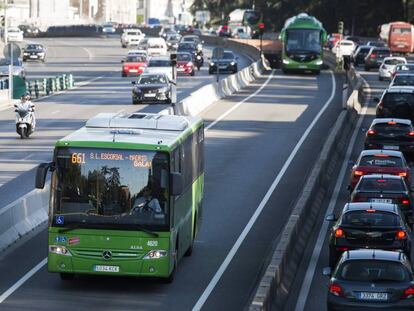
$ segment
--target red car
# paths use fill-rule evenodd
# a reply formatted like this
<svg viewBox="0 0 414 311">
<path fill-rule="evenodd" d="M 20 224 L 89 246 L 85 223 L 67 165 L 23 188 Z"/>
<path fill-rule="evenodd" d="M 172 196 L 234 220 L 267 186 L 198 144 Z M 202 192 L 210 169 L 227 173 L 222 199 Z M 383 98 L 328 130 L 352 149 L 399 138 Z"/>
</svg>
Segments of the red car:
<svg viewBox="0 0 414 311">
<path fill-rule="evenodd" d="M 146 67 L 148 62 L 145 56 L 143 55 L 129 55 L 131 56 L 127 56 L 125 60 L 122 60 L 123 65 L 122 66 L 122 77 L 126 77 L 131 75 L 136 76 L 138 76 L 143 73 Z"/>
<path fill-rule="evenodd" d="M 410 169 L 403 155 L 400 151 L 382 150 L 377 150 L 374 149 L 370 150 L 366 150 L 362 151 L 356 163 L 352 168 L 351 175 L 350 189 L 354 189 L 362 175 L 379 174 L 389 174 L 404 177 L 407 185 L 411 185 Z"/>
<path fill-rule="evenodd" d="M 178 74 L 182 73 L 183 74 L 187 74 L 193 76 L 195 75 L 195 71 L 193 59 L 191 54 L 182 52 L 181 53 L 177 53 L 177 66 L 176 64 L 177 72 Z"/>
</svg>

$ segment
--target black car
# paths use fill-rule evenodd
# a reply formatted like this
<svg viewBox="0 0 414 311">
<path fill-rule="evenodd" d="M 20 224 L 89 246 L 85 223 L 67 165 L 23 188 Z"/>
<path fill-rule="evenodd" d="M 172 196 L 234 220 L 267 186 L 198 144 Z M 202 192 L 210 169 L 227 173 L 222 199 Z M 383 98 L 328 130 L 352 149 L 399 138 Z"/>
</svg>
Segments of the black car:
<svg viewBox="0 0 414 311">
<path fill-rule="evenodd" d="M 373 174 L 371 175 L 366 175 L 362 176 L 351 194 L 351 202 L 389 203 L 397 204 L 404 216 L 404 220 L 411 225 L 413 222 L 413 210 L 411 192 L 402 176 L 390 175 Z"/>
<path fill-rule="evenodd" d="M 28 44 L 23 50 L 23 54 L 22 59 L 23 61 L 32 60 L 45 62 L 46 49 L 43 45 L 39 44 Z"/>
<path fill-rule="evenodd" d="M 404 253 L 396 251 L 375 250 L 371 249 L 366 249 L 362 250 L 354 250 L 344 252 L 338 264 L 332 274 L 332 269 L 327 267 L 323 269 L 323 274 L 331 277 L 328 284 L 327 305 L 327 311 L 342 310 L 354 310 L 356 311 L 377 309 L 395 311 L 400 310 L 413 310 L 414 306 L 414 278 L 411 266 L 408 258 Z"/>
<path fill-rule="evenodd" d="M 167 75 L 163 73 L 143 73 L 138 79 L 137 81 L 131 81 L 134 86 L 132 93 L 132 104 L 151 103 L 162 103 L 171 104 L 171 85 Z"/>
<path fill-rule="evenodd" d="M 365 141 L 365 149 L 377 149 L 398 150 L 402 152 L 407 156 L 412 156 L 414 152 L 414 129 L 411 121 L 407 119 L 389 118 L 381 118 L 377 119 L 374 119 L 369 129 L 366 134 Z"/>
<path fill-rule="evenodd" d="M 389 48 L 381 47 L 372 47 L 371 49 L 366 56 L 365 59 L 364 65 L 365 71 L 368 71 L 373 68 L 379 68 L 383 61 L 385 57 L 390 57 L 391 55 L 391 51 Z"/>
<path fill-rule="evenodd" d="M 224 72 L 237 73 L 238 69 L 238 57 L 235 56 L 232 51 L 225 50 L 222 58 L 218 59 L 214 56 L 216 54 L 213 49 L 213 52 L 213 57 L 211 58 L 209 66 L 209 74 L 217 73 L 217 66 L 219 71 L 220 72 Z"/>
<path fill-rule="evenodd" d="M 410 259 L 411 247 L 411 231 L 409 227 L 405 222 L 401 213 L 397 205 L 393 204 L 377 203 L 347 203 L 344 207 L 340 216 L 337 219 L 334 214 L 328 215 L 326 221 L 336 221 L 331 230 L 329 244 L 329 264 L 333 269 L 344 251 L 362 248 L 367 248 L 393 250 L 402 250 Z"/>
<path fill-rule="evenodd" d="M 367 54 L 368 54 L 372 47 L 363 45 L 364 46 L 359 46 L 352 55 L 352 59 L 353 63 L 357 66 L 365 63 L 365 58 Z"/>
<path fill-rule="evenodd" d="M 374 101 L 377 102 L 376 111 L 376 118 L 395 118 L 408 119 L 414 122 L 414 87 L 390 87 L 383 92 L 381 98 L 374 98 Z"/>
<path fill-rule="evenodd" d="M 197 48 L 195 44 L 194 43 L 190 43 L 186 42 L 188 43 L 179 43 L 177 48 L 177 52 L 186 52 L 191 54 L 195 57 L 197 53 Z"/>
</svg>

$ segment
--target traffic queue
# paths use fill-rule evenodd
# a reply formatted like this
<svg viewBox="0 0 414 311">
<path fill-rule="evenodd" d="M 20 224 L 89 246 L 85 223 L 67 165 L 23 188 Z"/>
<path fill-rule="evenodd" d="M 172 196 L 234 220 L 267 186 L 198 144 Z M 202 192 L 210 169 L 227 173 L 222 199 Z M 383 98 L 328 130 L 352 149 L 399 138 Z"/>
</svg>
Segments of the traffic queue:
<svg viewBox="0 0 414 311">
<path fill-rule="evenodd" d="M 409 163 L 414 160 L 414 64 L 408 63 L 405 57 L 391 55 L 389 49 L 371 41 L 370 45 L 360 45 L 351 56 L 355 66 L 362 64 L 366 70 L 379 67 L 379 80 L 390 80 L 390 84 L 380 98 L 373 98 L 376 105 L 376 116 L 365 134 L 364 148 L 351 169 L 348 188 L 350 192 L 349 200 L 338 215 L 333 214 L 327 215 L 326 220 L 332 223 L 329 239 L 329 267 L 325 268 L 323 274 L 331 277 L 328 285 L 327 310 L 351 310 L 374 309 L 387 307 L 391 310 L 412 310 L 414 306 L 414 277 L 411 264 L 412 232 L 414 223 L 411 175 Z M 340 49 L 340 43 L 335 46 Z"/>
</svg>

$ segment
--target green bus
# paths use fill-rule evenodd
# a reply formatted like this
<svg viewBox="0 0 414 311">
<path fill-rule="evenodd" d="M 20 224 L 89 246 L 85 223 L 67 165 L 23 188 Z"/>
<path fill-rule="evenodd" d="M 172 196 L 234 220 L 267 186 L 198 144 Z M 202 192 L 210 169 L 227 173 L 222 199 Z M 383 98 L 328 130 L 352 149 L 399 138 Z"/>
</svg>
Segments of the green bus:
<svg viewBox="0 0 414 311">
<path fill-rule="evenodd" d="M 157 277 L 171 283 L 178 262 L 182 257 L 191 255 L 195 237 L 201 225 L 204 182 L 204 125 L 200 118 L 194 117 L 137 113 L 129 114 L 116 114 L 102 113 L 87 121 L 85 126 L 60 140 L 56 143 L 52 162 L 39 164 L 36 175 L 36 187 L 42 189 L 45 185 L 47 173 L 51 170 L 50 201 L 48 232 L 48 272 L 60 273 L 62 280 L 70 280 L 77 274 L 96 274 L 128 276 Z"/>
<path fill-rule="evenodd" d="M 287 20 L 280 34 L 280 39 L 282 42 L 283 47 L 282 54 L 282 71 L 286 73 L 286 72 L 295 70 L 300 71 L 311 71 L 317 74 L 319 74 L 323 64 L 323 47 L 327 39 L 327 33 L 319 20 L 312 16 L 310 16 L 305 13 L 302 13 Z"/>
</svg>

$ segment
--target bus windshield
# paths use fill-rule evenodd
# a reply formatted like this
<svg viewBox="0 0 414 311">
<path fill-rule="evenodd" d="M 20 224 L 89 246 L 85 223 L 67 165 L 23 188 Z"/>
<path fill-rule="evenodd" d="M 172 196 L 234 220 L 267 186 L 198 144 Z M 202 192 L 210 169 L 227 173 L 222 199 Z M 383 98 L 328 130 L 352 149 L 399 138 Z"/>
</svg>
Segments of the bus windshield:
<svg viewBox="0 0 414 311">
<path fill-rule="evenodd" d="M 322 46 L 321 43 L 321 31 L 313 29 L 288 29 L 286 32 L 286 51 L 289 53 L 321 53 Z"/>
<path fill-rule="evenodd" d="M 56 156 L 56 168 L 52 180 L 52 209 L 51 225 L 60 227 L 99 228 L 118 230 L 136 230 L 140 227 L 144 227 L 150 230 L 168 230 L 169 220 L 168 188 L 169 164 L 167 154 L 162 152 L 130 150 L 83 148 L 60 148 Z"/>
</svg>

